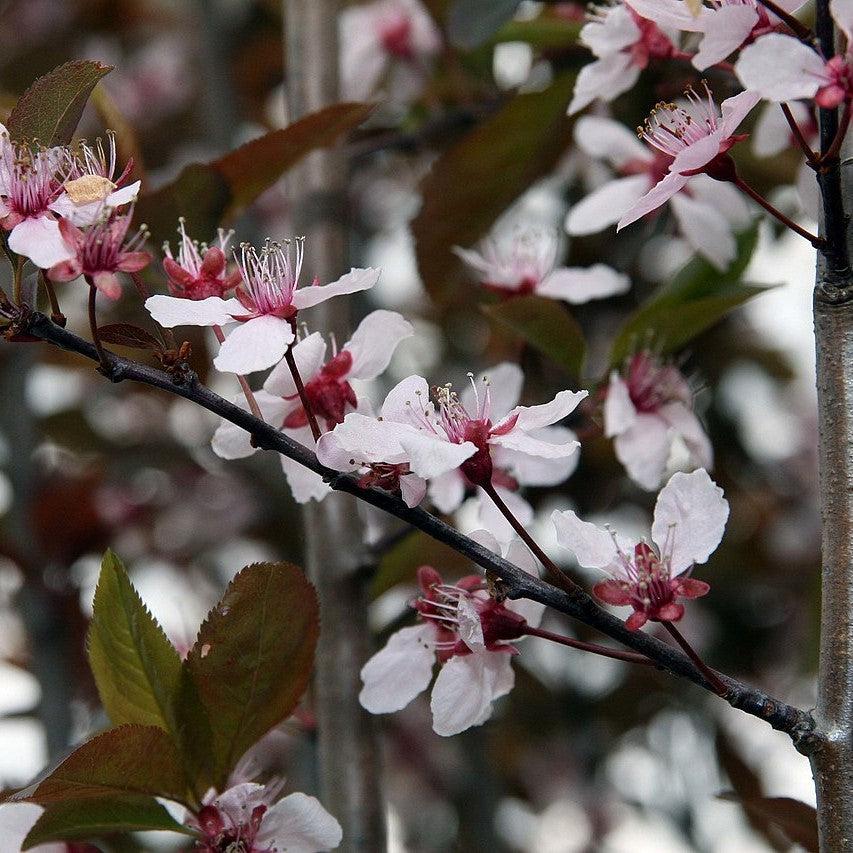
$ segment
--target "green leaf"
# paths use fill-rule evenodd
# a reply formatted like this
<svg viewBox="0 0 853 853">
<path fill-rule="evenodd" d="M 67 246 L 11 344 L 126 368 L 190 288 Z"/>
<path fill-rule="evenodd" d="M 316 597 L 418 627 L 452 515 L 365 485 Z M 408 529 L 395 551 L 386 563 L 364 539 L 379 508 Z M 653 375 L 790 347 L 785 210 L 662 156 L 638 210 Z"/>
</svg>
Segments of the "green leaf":
<svg viewBox="0 0 853 853">
<path fill-rule="evenodd" d="M 520 0 L 455 0 L 450 8 L 448 18 L 448 32 L 451 43 L 456 47 L 465 50 L 473 49 L 486 43 L 501 26 L 511 19 L 520 3 Z"/>
<path fill-rule="evenodd" d="M 37 140 L 47 146 L 68 144 L 71 140 L 89 96 L 99 80 L 111 71 L 113 67 L 94 61 L 83 60 L 69 62 L 38 78 L 19 99 L 10 114 L 7 124 L 7 128 L 12 138 L 18 140 Z"/>
<path fill-rule="evenodd" d="M 524 42 L 540 50 L 557 50 L 566 48 L 577 41 L 583 21 L 569 20 L 560 16 L 545 13 L 533 19 L 509 21 L 494 34 L 493 42 Z"/>
<path fill-rule="evenodd" d="M 176 718 L 176 707 L 181 675 L 180 657 L 133 587 L 121 562 L 110 550 L 104 556 L 94 599 L 94 612 L 88 635 L 89 660 L 103 705 L 114 725 L 132 723 L 147 726 L 157 726 L 177 737 L 179 727 Z"/>
<path fill-rule="evenodd" d="M 550 171 L 570 141 L 571 123 L 565 113 L 574 85 L 574 73 L 559 75 L 545 91 L 514 96 L 499 110 L 439 156 L 421 183 L 423 202 L 420 212 L 412 224 L 419 270 L 429 292 L 436 301 L 447 302 L 460 278 L 460 263 L 451 250 L 454 245 L 469 247 L 482 237 L 500 214 L 537 179 Z"/>
<path fill-rule="evenodd" d="M 319 627 L 318 605 L 315 591 L 299 568 L 287 563 L 259 563 L 245 568 L 233 579 L 218 605 L 210 612 L 186 661 L 187 670 L 209 721 L 212 739 L 214 786 L 220 788 L 242 754 L 271 728 L 289 716 L 306 690 L 312 669 Z"/>
<path fill-rule="evenodd" d="M 360 103 L 342 103 L 331 106 L 305 117 L 286 128 L 268 133 L 209 163 L 198 163 L 187 166 L 175 181 L 154 192 L 142 195 L 136 205 L 136 218 L 149 227 L 154 245 L 174 238 L 179 216 L 185 216 L 187 233 L 205 240 L 225 221 L 233 220 L 263 192 L 277 182 L 284 173 L 311 151 L 330 146 L 365 120 L 374 106 Z"/>
<path fill-rule="evenodd" d="M 615 367 L 639 347 L 649 347 L 665 356 L 684 346 L 735 308 L 772 287 L 740 282 L 739 278 L 749 262 L 756 240 L 756 228 L 739 235 L 737 256 L 728 270 L 722 274 L 704 259 L 696 258 L 686 265 L 673 280 L 662 288 L 631 315 L 619 331 L 611 349 L 610 364 Z"/>
<path fill-rule="evenodd" d="M 44 805 L 72 800 L 108 798 L 126 794 L 159 796 L 186 804 L 187 784 L 173 741 L 165 731 L 153 726 L 128 725 L 108 730 L 84 743 L 30 785 L 9 797 L 9 801 L 29 801 Z"/>
<path fill-rule="evenodd" d="M 497 304 L 483 306 L 483 311 L 500 324 L 510 329 L 576 378 L 581 378 L 586 345 L 582 330 L 576 321 L 560 303 L 534 295 L 507 299 Z"/>
<path fill-rule="evenodd" d="M 159 830 L 170 831 L 187 835 L 194 835 L 192 830 L 174 820 L 167 810 L 153 797 L 128 795 L 100 799 L 72 800 L 49 805 L 36 822 L 24 840 L 23 851 L 47 842 L 74 839 L 87 839 L 101 835 L 122 832 Z"/>
</svg>

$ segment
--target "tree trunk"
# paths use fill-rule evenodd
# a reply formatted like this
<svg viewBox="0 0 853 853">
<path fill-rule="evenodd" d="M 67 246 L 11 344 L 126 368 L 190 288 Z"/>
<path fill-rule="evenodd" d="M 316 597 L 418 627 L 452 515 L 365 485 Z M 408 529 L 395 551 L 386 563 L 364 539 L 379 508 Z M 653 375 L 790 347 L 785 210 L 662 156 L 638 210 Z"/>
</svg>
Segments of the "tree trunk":
<svg viewBox="0 0 853 853">
<path fill-rule="evenodd" d="M 344 827 L 341 850 L 383 853 L 386 844 L 382 796 L 380 747 L 375 720 L 359 705 L 360 670 L 370 652 L 363 529 L 354 497 L 331 493 L 319 504 L 309 504 L 304 510 L 306 568 L 318 591 L 321 608 L 321 631 L 315 667 L 314 695 L 318 726 L 321 799 L 325 805 Z M 306 238 L 306 273 L 328 283 L 348 270 L 345 216 L 347 165 L 339 151 L 327 150 L 313 153 L 294 175 L 291 195 L 295 225 Z M 284 0 L 286 39 L 286 81 L 290 121 L 338 101 L 338 0 Z M 312 309 L 311 328 L 335 332 L 338 341 L 347 340 L 351 327 L 346 298 Z"/>
</svg>

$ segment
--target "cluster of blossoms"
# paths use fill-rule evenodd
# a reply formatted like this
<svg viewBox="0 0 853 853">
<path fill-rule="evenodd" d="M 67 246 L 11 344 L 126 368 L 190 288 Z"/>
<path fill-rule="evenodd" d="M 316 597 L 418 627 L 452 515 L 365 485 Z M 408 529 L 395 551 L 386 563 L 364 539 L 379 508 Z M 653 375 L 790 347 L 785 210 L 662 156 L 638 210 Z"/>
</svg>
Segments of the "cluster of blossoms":
<svg viewBox="0 0 853 853">
<path fill-rule="evenodd" d="M 99 140 L 93 147 L 84 142 L 75 148 L 64 146 L 45 148 L 27 141 L 13 141 L 5 127 L 0 124 L 0 225 L 8 234 L 6 239 L 11 250 L 47 272 L 48 278 L 65 282 L 85 275 L 90 285 L 114 299 L 121 293 L 116 272 L 136 273 L 148 264 L 151 256 L 140 248 L 146 234 L 143 229 L 128 238 L 133 212 L 132 206 L 139 191 L 140 181 L 128 183 L 132 167 L 131 163 L 116 177 L 115 139 L 109 137 L 107 151 Z"/>
</svg>

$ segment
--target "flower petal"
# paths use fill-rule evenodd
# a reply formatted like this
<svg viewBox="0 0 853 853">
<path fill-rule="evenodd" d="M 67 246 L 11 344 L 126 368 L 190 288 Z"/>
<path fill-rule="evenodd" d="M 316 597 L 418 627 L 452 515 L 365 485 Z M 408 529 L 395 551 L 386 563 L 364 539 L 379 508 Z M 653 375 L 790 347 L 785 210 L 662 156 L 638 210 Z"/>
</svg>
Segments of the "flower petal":
<svg viewBox="0 0 853 853">
<path fill-rule="evenodd" d="M 405 707 L 429 685 L 436 656 L 431 645 L 435 631 L 428 623 L 401 629 L 390 636 L 385 647 L 370 658 L 361 670 L 363 687 L 359 695 L 359 703 L 368 711 L 375 714 L 395 712 Z"/>
<path fill-rule="evenodd" d="M 611 533 L 589 522 L 584 522 L 571 510 L 565 511 L 554 511 L 551 518 L 556 530 L 557 540 L 561 546 L 573 552 L 579 564 L 584 567 L 603 569 L 612 565 L 618 556 L 617 546 Z"/>
<path fill-rule="evenodd" d="M 585 24 L 580 30 L 579 41 L 591 50 L 598 58 L 622 51 L 640 41 L 642 34 L 634 18 L 625 6 L 608 7 L 602 20 L 593 20 Z"/>
<path fill-rule="evenodd" d="M 266 369 L 281 361 L 294 338 L 294 334 L 290 322 L 271 315 L 264 315 L 238 324 L 232 330 L 220 347 L 218 355 L 213 360 L 214 367 L 221 372 L 229 372 L 243 375 Z"/>
<path fill-rule="evenodd" d="M 425 410 L 434 412 L 429 396 L 429 387 L 426 379 L 419 376 L 413 375 L 399 382 L 388 394 L 381 409 L 381 417 L 385 420 L 400 423 L 413 423 L 418 420 L 416 415 Z"/>
<path fill-rule="evenodd" d="M 794 37 L 772 32 L 758 39 L 752 44 L 743 49 L 735 66 L 735 72 L 744 87 L 768 100 L 780 102 L 813 97 L 826 78 L 823 60 L 817 53 Z"/>
<path fill-rule="evenodd" d="M 516 534 L 513 528 L 484 491 L 478 489 L 478 522 L 501 543 L 510 542 Z M 525 526 L 529 525 L 533 522 L 534 516 L 533 510 L 530 504 L 516 492 L 497 486 L 496 491 L 518 521 Z"/>
<path fill-rule="evenodd" d="M 631 399 L 628 385 L 615 370 L 611 374 L 603 409 L 604 429 L 606 437 L 611 438 L 623 432 L 632 426 L 637 416 L 637 411 Z"/>
<path fill-rule="evenodd" d="M 431 479 L 428 488 L 428 495 L 434 507 L 443 514 L 449 514 L 458 509 L 465 497 L 466 485 L 464 477 L 458 469 L 454 469 Z"/>
<path fill-rule="evenodd" d="M 584 66 L 578 74 L 572 100 L 569 105 L 568 114 L 573 116 L 598 98 L 608 102 L 632 88 L 638 79 L 640 72 L 629 51 L 606 56 Z"/>
<path fill-rule="evenodd" d="M 588 268 L 560 268 L 555 270 L 546 277 L 536 289 L 537 295 L 564 300 L 572 304 L 582 304 L 591 300 L 604 298 L 627 292 L 632 285 L 629 277 L 604 264 L 596 264 Z"/>
<path fill-rule="evenodd" d="M 144 304 L 154 320 L 162 326 L 169 328 L 186 325 L 191 326 L 222 326 L 233 322 L 232 311 L 244 310 L 237 300 L 224 300 L 219 297 L 209 297 L 203 300 L 193 300 L 157 294 L 148 298 Z"/>
<path fill-rule="evenodd" d="M 361 269 L 353 269 L 336 281 L 324 286 L 311 286 L 299 288 L 294 292 L 292 300 L 293 306 L 300 310 L 308 308 L 340 295 L 344 295 L 372 288 L 378 280 L 381 271 L 373 268 Z"/>
<path fill-rule="evenodd" d="M 263 816 L 259 831 L 254 840 L 254 845 L 260 849 L 285 850 L 289 853 L 317 853 L 338 847 L 343 837 L 342 829 L 339 823 L 321 804 L 317 799 L 300 792 L 296 792 L 285 797 L 270 807 Z"/>
<path fill-rule="evenodd" d="M 492 701 L 499 695 L 504 695 L 511 687 L 514 680 L 509 653 L 485 651 L 451 658 L 441 669 L 434 685 L 431 697 L 431 708 L 433 716 L 433 731 L 442 736 L 451 736 L 486 721 L 491 714 Z"/>
<path fill-rule="evenodd" d="M 582 116 L 576 123 L 574 133 L 575 142 L 585 153 L 594 158 L 603 158 L 618 170 L 631 161 L 644 163 L 652 160 L 648 150 L 639 140 L 636 133 L 623 124 L 612 119 L 599 116 Z"/>
<path fill-rule="evenodd" d="M 522 454 L 547 459 L 563 459 L 577 454 L 580 444 L 576 439 L 569 439 L 561 443 L 553 443 L 536 438 L 531 435 L 520 430 L 513 430 L 506 434 L 490 437 L 489 443 Z"/>
<path fill-rule="evenodd" d="M 702 169 L 719 153 L 725 136 L 719 129 L 689 144 L 678 152 L 670 166 L 670 173 L 682 173 Z"/>
<path fill-rule="evenodd" d="M 325 360 L 327 345 L 321 333 L 315 332 L 295 344 L 292 351 L 296 366 L 303 383 L 307 383 L 319 373 Z M 299 394 L 286 360 L 282 360 L 272 370 L 263 385 L 264 390 L 280 397 L 293 397 Z"/>
<path fill-rule="evenodd" d="M 399 441 L 400 426 L 391 422 L 381 421 L 357 412 L 352 412 L 347 414 L 343 422 L 335 426 L 331 434 L 335 436 L 335 440 L 340 450 L 354 458 L 354 464 L 381 462 L 393 463 L 402 462 L 404 451 Z M 326 457 L 327 452 L 337 452 L 323 447 L 321 462 L 335 468 L 331 455 Z"/>
<path fill-rule="evenodd" d="M 688 4 L 680 0 L 626 0 L 626 4 L 640 16 L 654 22 L 659 26 L 666 26 L 687 32 L 704 32 L 713 14 L 711 10 L 703 7 L 698 15 L 694 15 Z"/>
<path fill-rule="evenodd" d="M 744 91 L 723 101 L 721 105 L 721 112 L 722 116 L 720 127 L 723 138 L 732 136 L 749 113 L 762 98 L 756 91 Z"/>
<path fill-rule="evenodd" d="M 677 173 L 671 172 L 636 202 L 619 220 L 617 226 L 617 231 L 623 228 L 660 207 L 685 186 L 689 180 L 689 177 Z"/>
<path fill-rule="evenodd" d="M 651 188 L 651 182 L 647 174 L 638 174 L 613 180 L 606 183 L 572 206 L 566 217 L 565 228 L 570 235 L 581 236 L 595 233 L 615 224 L 635 206 Z"/>
<path fill-rule="evenodd" d="M 756 7 L 748 5 L 725 5 L 713 11 L 713 20 L 705 30 L 697 52 L 691 62 L 698 70 L 702 71 L 724 60 L 741 46 L 750 35 L 759 17 Z"/>
<path fill-rule="evenodd" d="M 730 225 L 721 212 L 690 197 L 685 192 L 674 196 L 670 202 L 674 215 L 685 238 L 692 248 L 704 257 L 718 270 L 725 271 L 736 255 L 737 247 Z"/>
<path fill-rule="evenodd" d="M 673 576 L 683 573 L 694 564 L 704 563 L 721 541 L 729 513 L 729 506 L 723 495 L 723 491 L 711 479 L 705 469 L 699 469 L 688 474 L 681 472 L 674 474 L 660 493 L 656 503 L 652 528 L 652 538 L 663 554 L 671 554 L 671 570 Z"/>
<path fill-rule="evenodd" d="M 552 401 L 542 404 L 528 407 L 522 406 L 516 407 L 501 423 L 508 421 L 516 416 L 514 431 L 519 430 L 526 432 L 551 425 L 561 420 L 571 413 L 588 394 L 586 390 L 575 392 L 565 390 L 557 393 Z M 495 426 L 496 430 L 500 429 L 500 423 Z"/>
<path fill-rule="evenodd" d="M 331 488 L 325 482 L 321 476 L 300 464 L 284 456 L 279 456 L 280 463 L 295 501 L 300 504 L 306 504 L 312 500 L 321 501 L 331 492 Z M 309 428 L 305 428 L 305 434 L 300 442 L 307 447 L 313 447 L 313 438 Z M 291 430 L 287 433 L 296 439 L 295 431 Z"/>
<path fill-rule="evenodd" d="M 656 415 L 640 413 L 631 427 L 616 436 L 614 442 L 614 450 L 617 458 L 625 468 L 629 477 L 640 486 L 649 491 L 657 489 L 660 485 L 672 447 L 672 436 L 668 424 Z"/>
<path fill-rule="evenodd" d="M 216 455 L 224 459 L 234 459 L 243 458 L 253 455 L 258 449 L 251 444 L 251 437 L 250 433 L 229 421 L 223 420 L 217 428 L 211 440 L 211 446 Z M 283 420 L 288 409 L 292 407 L 279 397 L 268 394 L 262 390 L 255 393 L 255 398 L 265 421 L 276 426 L 280 425 Z M 242 396 L 233 400 L 234 404 L 247 411 L 249 406 L 244 397 Z"/>
<path fill-rule="evenodd" d="M 552 486 L 563 482 L 570 477 L 577 467 L 581 453 L 576 453 L 560 458 L 544 458 L 530 455 L 503 447 L 493 447 L 491 452 L 494 465 L 510 474 L 522 486 Z M 553 444 L 561 445 L 575 442 L 578 436 L 571 430 L 560 425 L 544 427 L 529 433 L 534 438 Z"/>
<path fill-rule="evenodd" d="M 422 478 L 414 474 L 407 474 L 400 477 L 399 481 L 401 497 L 408 507 L 412 508 L 419 505 L 423 500 L 427 492 L 427 482 Z"/>
<path fill-rule="evenodd" d="M 432 433 L 422 432 L 402 424 L 398 429 L 398 438 L 413 473 L 426 479 L 430 479 L 459 467 L 466 460 L 476 453 L 477 449 L 473 443 L 467 441 L 460 444 L 453 443 Z"/>
<path fill-rule="evenodd" d="M 690 452 L 693 465 L 701 468 L 710 469 L 713 465 L 713 449 L 710 441 L 699 419 L 692 410 L 680 402 L 676 401 L 664 405 L 659 410 L 659 414 L 681 437 Z"/>
<path fill-rule="evenodd" d="M 413 326 L 399 313 L 386 310 L 377 310 L 367 315 L 361 322 L 352 337 L 342 348 L 351 353 L 353 361 L 349 376 L 356 379 L 369 380 L 376 378 L 387 368 L 398 343 L 414 334 Z"/>
<path fill-rule="evenodd" d="M 524 380 L 524 373 L 518 365 L 510 362 L 502 362 L 475 378 L 475 386 L 480 397 L 486 391 L 486 382 L 490 401 L 490 419 L 494 422 L 504 417 L 516 406 L 520 398 Z M 469 383 L 461 393 L 460 398 L 463 405 L 469 413 L 477 412 L 477 402 L 474 387 Z"/>
<path fill-rule="evenodd" d="M 836 24 L 844 33 L 849 48 L 850 42 L 853 41 L 853 0 L 830 0 L 829 8 L 832 16 Z"/>
<path fill-rule="evenodd" d="M 12 229 L 8 237 L 9 248 L 14 252 L 28 258 L 39 268 L 47 269 L 61 262 L 73 260 L 75 252 L 70 249 L 62 236 L 58 222 L 50 216 L 42 216 L 25 218 Z"/>
</svg>

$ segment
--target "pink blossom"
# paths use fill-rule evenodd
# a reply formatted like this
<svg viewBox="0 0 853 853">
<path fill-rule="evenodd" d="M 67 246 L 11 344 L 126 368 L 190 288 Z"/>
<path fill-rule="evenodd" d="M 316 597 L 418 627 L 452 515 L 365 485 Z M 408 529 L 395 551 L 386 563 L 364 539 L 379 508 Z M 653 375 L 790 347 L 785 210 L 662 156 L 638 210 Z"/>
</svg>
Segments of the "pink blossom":
<svg viewBox="0 0 853 853">
<path fill-rule="evenodd" d="M 260 251 L 244 243 L 237 260 L 241 281 L 235 292 L 235 298 L 225 299 L 213 296 L 198 300 L 162 295 L 151 296 L 144 304 L 154 319 L 166 328 L 184 325 L 209 326 L 236 325 L 221 346 L 213 364 L 219 371 L 246 374 L 266 369 L 281 361 L 294 339 L 297 312 L 337 296 L 368 289 L 378 281 L 379 271 L 375 269 L 354 269 L 329 285 L 298 288 L 303 259 L 303 239 L 298 239 L 283 245 L 268 241 Z M 291 247 L 295 247 L 295 258 L 291 258 Z"/>
<path fill-rule="evenodd" d="M 219 246 L 208 246 L 190 238 L 186 232 L 183 216 L 179 221 L 178 231 L 180 238 L 177 258 L 174 257 L 168 243 L 163 245 L 166 256 L 163 261 L 163 267 L 168 279 L 169 290 L 172 296 L 195 300 L 201 300 L 213 296 L 222 297 L 241 282 L 240 271 L 227 272 L 227 259 L 225 253 L 233 232 L 229 232 L 219 229 Z"/>
<path fill-rule="evenodd" d="M 56 148 L 46 149 L 13 142 L 4 126 L 0 124 L 0 227 L 9 232 L 8 247 L 15 253 L 28 258 L 38 267 L 45 269 L 70 258 L 71 253 L 60 233 L 57 219 L 50 207 L 62 191 L 61 165 L 66 153 L 64 149 Z"/>
<path fill-rule="evenodd" d="M 671 35 L 660 27 L 660 22 L 655 15 L 648 14 L 642 17 L 631 7 L 620 2 L 615 5 L 592 7 L 591 20 L 581 29 L 580 40 L 596 57 L 595 61 L 583 67 L 578 75 L 573 98 L 569 107 L 569 115 L 575 114 L 597 99 L 609 102 L 633 87 L 642 71 L 652 59 L 669 58 L 675 51 Z"/>
<path fill-rule="evenodd" d="M 604 157 L 619 176 L 600 185 L 585 198 L 572 207 L 566 219 L 566 229 L 569 234 L 578 236 L 595 233 L 614 224 L 667 174 L 673 159 L 670 155 L 644 146 L 633 132 L 612 119 L 585 115 L 578 120 L 575 129 L 575 140 L 580 148 L 591 157 Z M 719 269 L 726 269 L 736 255 L 736 242 L 733 231 L 747 227 L 750 221 L 749 208 L 742 196 L 734 187 L 701 174 L 688 179 L 682 190 L 669 200 L 679 229 L 691 247 Z"/>
<path fill-rule="evenodd" d="M 747 90 L 722 102 L 720 116 L 709 89 L 705 85 L 705 97 L 700 96 L 690 88 L 687 92 L 687 102 L 683 107 L 673 103 L 658 103 L 639 134 L 657 151 L 672 158 L 665 176 L 621 217 L 617 226 L 619 230 L 661 206 L 686 186 L 691 176 L 705 173 L 718 180 L 732 180 L 734 167 L 727 153 L 735 143 L 744 139 L 745 135 L 736 135 L 735 131 L 760 98 L 756 93 Z"/>
<path fill-rule="evenodd" d="M 510 238 L 485 240 L 480 252 L 454 246 L 453 251 L 479 276 L 482 286 L 502 296 L 536 294 L 545 297 L 564 300 L 572 304 L 581 304 L 591 300 L 623 293 L 630 289 L 631 283 L 628 277 L 603 264 L 596 264 L 587 269 L 579 268 L 555 267 L 558 243 L 556 234 L 546 231 L 520 231 Z"/>
<path fill-rule="evenodd" d="M 68 219 L 75 225 L 83 227 L 94 224 L 103 214 L 104 210 L 118 208 L 136 201 L 142 181 L 137 181 L 123 186 L 132 172 L 132 161 L 128 162 L 122 173 L 113 181 L 116 169 L 116 148 L 114 135 L 109 133 L 108 154 L 104 149 L 102 141 L 98 139 L 94 147 L 82 141 L 77 151 L 68 151 L 69 166 L 61 194 L 49 207 L 57 215 Z"/>
<path fill-rule="evenodd" d="M 743 50 L 735 66 L 736 74 L 745 88 L 768 100 L 780 102 L 812 97 L 821 108 L 834 108 L 853 97 L 853 69 L 851 65 L 851 34 L 853 30 L 853 5 L 847 0 L 830 0 L 830 11 L 837 26 L 845 38 L 845 53 L 827 58 L 817 50 L 793 37 L 778 32 L 765 35 Z"/>
<path fill-rule="evenodd" d="M 611 374 L 604 405 L 604 429 L 607 436 L 613 438 L 617 458 L 625 467 L 630 478 L 645 489 L 653 490 L 660 486 L 674 442 L 679 439 L 684 443 L 695 467 L 710 468 L 713 463 L 713 450 L 699 420 L 692 409 L 693 396 L 688 383 L 675 366 L 661 363 L 652 353 L 645 351 L 636 354 L 627 362 L 623 377 L 615 371 Z"/>
<path fill-rule="evenodd" d="M 420 624 L 399 630 L 389 638 L 387 644 L 366 663 L 361 672 L 363 688 L 358 698 L 363 707 L 374 714 L 392 713 L 405 707 L 429 686 L 436 661 L 442 664 L 431 694 L 433 729 L 439 735 L 450 736 L 483 723 L 491 716 L 493 702 L 510 691 L 515 683 L 510 660 L 517 651 L 510 641 L 520 638 L 528 625 L 535 627 L 541 617 L 541 607 L 525 608 L 530 602 L 499 603 L 488 594 L 484 579 L 478 575 L 468 576 L 451 585 L 445 584 L 440 574 L 432 567 L 422 566 L 417 572 L 422 595 L 411 604 L 420 616 Z M 536 573 L 535 559 L 519 540 L 507 552 L 508 558 L 525 571 Z"/>
<path fill-rule="evenodd" d="M 387 89 L 395 100 L 406 101 L 418 95 L 427 77 L 429 62 L 440 52 L 442 45 L 441 35 L 431 15 L 418 0 L 376 0 L 367 3 L 348 6 L 340 15 L 340 77 L 344 98 L 351 100 L 368 100 L 383 82 L 387 82 Z"/>
<path fill-rule="evenodd" d="M 53 265 L 48 272 L 48 277 L 55 281 L 70 281 L 82 275 L 86 276 L 102 292 L 111 299 L 118 299 L 121 294 L 121 287 L 115 272 L 138 272 L 150 263 L 151 255 L 140 249 L 148 234 L 143 228 L 127 240 L 127 232 L 133 217 L 133 208 L 123 214 L 114 210 L 107 212 L 103 218 L 83 231 L 66 218 L 59 221 L 60 232 L 68 249 L 73 253 L 71 258 Z"/>
<path fill-rule="evenodd" d="M 413 334 L 412 326 L 398 313 L 378 309 L 364 318 L 349 341 L 327 361 L 325 339 L 318 333 L 310 334 L 293 347 L 293 355 L 313 411 L 321 427 L 330 430 L 343 421 L 347 413 L 368 409 L 367 401 L 357 394 L 352 384 L 376 379 L 387 367 L 399 343 Z M 283 362 L 276 366 L 255 396 L 265 420 L 305 446 L 314 447 L 315 442 L 288 366 Z M 281 463 L 295 499 L 299 503 L 322 499 L 330 490 L 320 476 L 289 459 L 281 456 Z M 212 448 L 217 455 L 226 459 L 246 458 L 255 452 L 249 433 L 228 421 L 222 421 L 212 439 Z M 237 404 L 246 409 L 245 399 L 237 399 Z"/>
<path fill-rule="evenodd" d="M 697 69 L 702 70 L 721 62 L 747 42 L 773 30 L 778 24 L 778 19 L 756 0 L 710 0 L 710 4 L 701 8 L 698 15 L 693 13 L 685 0 L 624 0 L 638 14 L 650 18 L 660 25 L 677 30 L 702 34 L 698 52 L 693 56 L 692 63 Z M 806 0 L 778 0 L 779 7 L 788 12 L 795 12 Z"/>
<path fill-rule="evenodd" d="M 594 593 L 603 602 L 619 606 L 631 606 L 635 612 L 625 621 L 628 628 L 636 631 L 648 621 L 678 621 L 684 615 L 684 606 L 676 599 L 701 597 L 709 591 L 708 584 L 687 576 L 694 564 L 704 563 L 721 541 L 730 509 L 723 493 L 703 468 L 687 474 L 682 472 L 675 473 L 657 497 L 651 534 L 653 546 L 643 541 L 633 544 L 609 530 L 581 520 L 573 511 L 555 511 L 552 516 L 559 544 L 573 552 L 580 566 L 604 570 L 612 577 L 595 585 Z"/>
<path fill-rule="evenodd" d="M 205 796 L 198 812 L 188 817 L 185 823 L 199 833 L 198 848 L 205 853 L 226 853 L 238 850 L 242 853 L 314 853 L 336 848 L 342 841 L 342 830 L 337 820 L 327 812 L 316 798 L 295 792 L 274 803 L 272 792 L 263 785 L 248 782 L 236 785 L 219 794 L 212 790 Z"/>
</svg>

